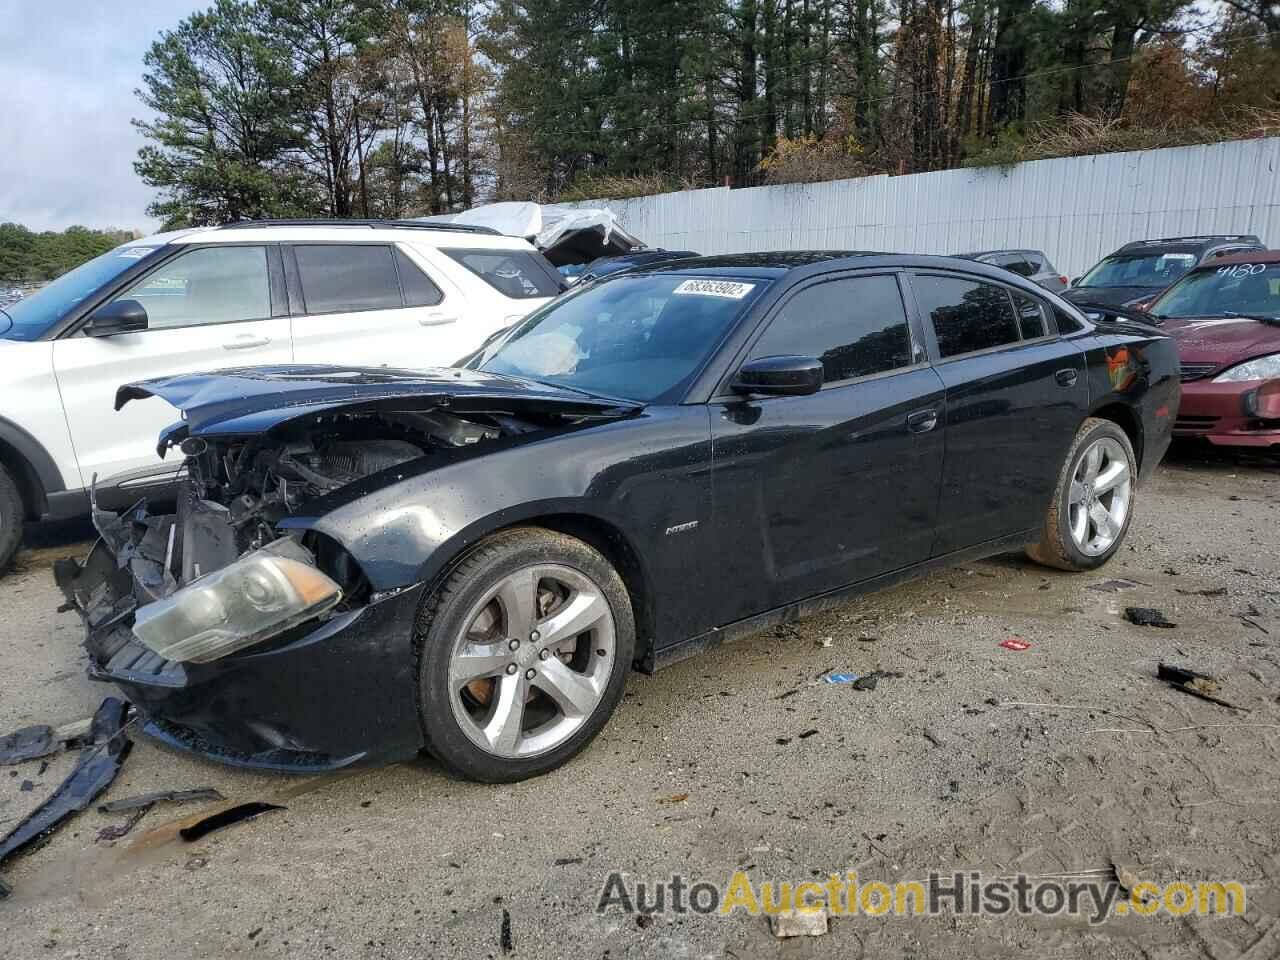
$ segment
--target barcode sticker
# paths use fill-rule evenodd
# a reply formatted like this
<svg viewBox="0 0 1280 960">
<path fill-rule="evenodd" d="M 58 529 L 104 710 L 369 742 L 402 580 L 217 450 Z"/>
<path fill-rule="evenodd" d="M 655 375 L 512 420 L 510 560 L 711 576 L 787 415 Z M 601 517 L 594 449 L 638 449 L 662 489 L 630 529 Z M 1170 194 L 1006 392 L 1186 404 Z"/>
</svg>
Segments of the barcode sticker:
<svg viewBox="0 0 1280 960">
<path fill-rule="evenodd" d="M 754 289 L 755 284 L 733 281 L 725 281 L 705 279 L 691 279 L 683 282 L 674 289 L 673 294 L 711 296 L 737 300 L 741 300 Z"/>
</svg>

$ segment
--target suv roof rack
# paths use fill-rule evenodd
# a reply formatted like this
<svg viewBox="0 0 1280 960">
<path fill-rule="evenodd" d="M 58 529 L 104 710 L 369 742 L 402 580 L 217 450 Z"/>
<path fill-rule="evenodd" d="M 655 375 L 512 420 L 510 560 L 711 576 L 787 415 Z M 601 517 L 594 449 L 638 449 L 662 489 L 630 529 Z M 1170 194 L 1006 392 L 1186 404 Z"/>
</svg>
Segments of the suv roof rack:
<svg viewBox="0 0 1280 960">
<path fill-rule="evenodd" d="M 452 232 L 459 232 L 502 236 L 500 232 L 492 228 L 484 226 L 399 219 L 349 219 L 327 218 L 290 218 L 288 219 L 264 219 L 239 221 L 220 225 L 217 229 L 248 229 L 267 226 L 295 226 L 348 227 L 374 229 L 389 228 L 405 228 Z"/>
<path fill-rule="evenodd" d="M 1173 237 L 1134 241 L 1123 245 L 1121 249 L 1125 249 L 1154 244 L 1175 243 L 1209 242 L 1214 241 L 1235 241 L 1261 243 L 1260 239 L 1255 235 L 1193 235 L 1189 236 Z"/>
</svg>

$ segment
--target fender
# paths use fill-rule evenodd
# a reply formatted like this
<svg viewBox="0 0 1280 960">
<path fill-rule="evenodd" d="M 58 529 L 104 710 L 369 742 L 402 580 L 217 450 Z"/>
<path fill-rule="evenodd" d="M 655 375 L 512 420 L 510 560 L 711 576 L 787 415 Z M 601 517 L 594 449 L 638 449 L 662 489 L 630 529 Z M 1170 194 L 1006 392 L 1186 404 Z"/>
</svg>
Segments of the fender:
<svg viewBox="0 0 1280 960">
<path fill-rule="evenodd" d="M 0 417 L 0 454 L 6 446 L 15 453 L 21 462 L 11 465 L 19 471 L 18 482 L 26 488 L 25 492 L 34 499 L 28 506 L 33 514 L 42 514 L 47 510 L 49 496 L 66 490 L 61 473 L 53 459 L 39 442 L 23 428 L 7 419 Z"/>
<path fill-rule="evenodd" d="M 634 418 L 597 424 L 568 433 L 558 433 L 431 467 L 425 459 L 421 470 L 391 474 L 376 489 L 369 489 L 371 478 L 359 487 L 362 495 L 311 516 L 296 515 L 280 522 L 281 530 L 313 530 L 332 538 L 352 555 L 376 591 L 398 590 L 425 582 L 435 582 L 467 548 L 499 529 L 546 518 L 548 526 L 578 521 L 621 536 L 620 552 L 629 555 L 662 621 L 653 627 L 660 638 L 695 633 L 705 612 L 690 604 L 663 604 L 662 598 L 677 594 L 700 595 L 714 549 L 715 524 L 711 523 L 711 468 L 709 412 L 704 405 L 653 408 Z"/>
</svg>

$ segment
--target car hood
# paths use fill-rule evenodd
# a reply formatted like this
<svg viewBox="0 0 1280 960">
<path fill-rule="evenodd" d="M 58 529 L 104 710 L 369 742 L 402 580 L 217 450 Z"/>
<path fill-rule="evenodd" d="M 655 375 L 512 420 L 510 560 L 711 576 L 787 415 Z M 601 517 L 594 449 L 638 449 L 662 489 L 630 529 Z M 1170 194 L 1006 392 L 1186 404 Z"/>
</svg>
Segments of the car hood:
<svg viewBox="0 0 1280 960">
<path fill-rule="evenodd" d="M 454 368 L 419 370 L 291 365 L 223 370 L 209 373 L 173 376 L 124 385 L 117 390 L 116 409 L 137 398 L 160 397 L 180 410 L 184 420 L 161 433 L 159 453 L 189 437 L 253 436 L 319 413 L 374 410 L 407 411 L 447 408 L 453 411 L 611 418 L 633 415 L 644 405 L 614 398 L 593 396 L 517 378 Z"/>
<path fill-rule="evenodd" d="M 1072 287 L 1059 294 L 1071 302 L 1081 304 L 1092 303 L 1107 306 L 1121 307 L 1132 301 L 1152 298 L 1164 288 L 1140 286 L 1125 286 L 1121 287 Z"/>
<path fill-rule="evenodd" d="M 1222 366 L 1244 361 L 1263 354 L 1280 352 L 1280 326 L 1243 318 L 1167 318 L 1162 321 L 1161 329 L 1173 337 L 1178 345 L 1180 359 L 1187 363 L 1211 364 Z"/>
</svg>

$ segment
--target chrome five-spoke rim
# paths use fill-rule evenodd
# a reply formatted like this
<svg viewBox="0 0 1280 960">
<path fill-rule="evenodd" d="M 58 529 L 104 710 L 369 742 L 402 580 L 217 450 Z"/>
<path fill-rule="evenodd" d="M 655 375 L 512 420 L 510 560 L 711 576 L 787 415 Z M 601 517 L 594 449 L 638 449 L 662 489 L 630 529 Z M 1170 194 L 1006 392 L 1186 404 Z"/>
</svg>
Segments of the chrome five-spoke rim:
<svg viewBox="0 0 1280 960">
<path fill-rule="evenodd" d="M 1091 443 L 1077 464 L 1068 492 L 1068 524 L 1073 542 L 1082 553 L 1091 556 L 1101 555 L 1112 547 L 1123 530 L 1130 504 L 1131 478 L 1128 459 L 1120 443 L 1113 438 L 1103 437 Z"/>
<path fill-rule="evenodd" d="M 615 653 L 615 626 L 611 608 L 601 590 L 583 573 L 561 564 L 530 565 L 504 577 L 469 610 L 462 634 L 455 639 L 449 665 L 449 694 L 454 717 L 470 740 L 487 753 L 506 758 L 529 758 L 560 746 L 579 729 L 600 703 L 610 679 Z"/>
</svg>

